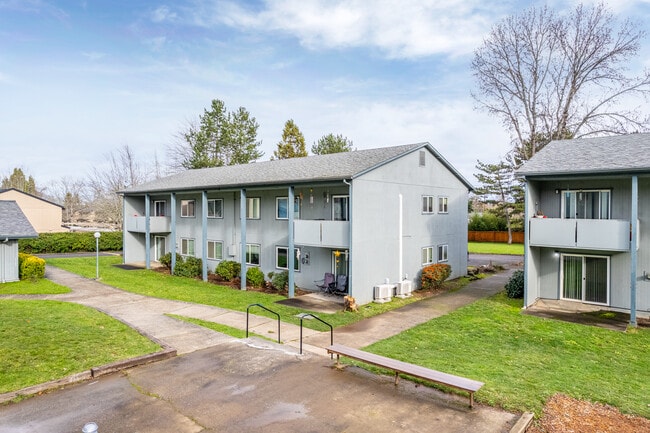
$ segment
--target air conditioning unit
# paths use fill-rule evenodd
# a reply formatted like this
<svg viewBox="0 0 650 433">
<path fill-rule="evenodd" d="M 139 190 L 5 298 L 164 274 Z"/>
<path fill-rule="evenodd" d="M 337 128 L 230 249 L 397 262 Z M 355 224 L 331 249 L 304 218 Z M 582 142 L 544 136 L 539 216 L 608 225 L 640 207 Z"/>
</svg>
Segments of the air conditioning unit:
<svg viewBox="0 0 650 433">
<path fill-rule="evenodd" d="M 401 298 L 406 298 L 412 296 L 412 281 L 408 280 L 404 280 L 396 284 L 396 291 L 395 296 Z"/>
<path fill-rule="evenodd" d="M 374 303 L 381 303 L 390 302 L 392 298 L 393 293 L 394 285 L 390 284 L 383 284 L 374 286 Z"/>
</svg>

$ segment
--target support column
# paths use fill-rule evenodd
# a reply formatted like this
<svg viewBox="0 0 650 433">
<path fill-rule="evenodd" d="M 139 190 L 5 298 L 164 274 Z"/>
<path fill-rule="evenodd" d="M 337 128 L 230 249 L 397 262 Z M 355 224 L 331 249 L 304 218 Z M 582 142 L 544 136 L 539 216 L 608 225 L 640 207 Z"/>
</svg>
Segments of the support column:
<svg viewBox="0 0 650 433">
<path fill-rule="evenodd" d="M 150 254 L 151 246 L 150 218 L 150 195 L 145 193 L 145 268 L 150 270 L 151 266 L 151 252 Z"/>
<path fill-rule="evenodd" d="M 240 191 L 240 219 L 241 241 L 241 249 L 240 256 L 241 272 L 240 276 L 241 280 L 240 286 L 241 290 L 246 290 L 246 275 L 247 271 L 246 264 L 246 228 L 247 216 L 246 209 L 247 207 L 246 190 L 242 188 Z"/>
<path fill-rule="evenodd" d="M 630 297 L 630 326 L 635 327 L 637 326 L 636 317 L 636 299 L 637 277 L 637 247 L 638 225 L 638 176 L 632 176 L 631 195 L 631 227 L 630 258 L 631 262 Z"/>
<path fill-rule="evenodd" d="M 294 233 L 294 211 L 295 207 L 294 200 L 294 187 L 290 186 L 288 189 L 288 246 L 287 259 L 288 257 L 288 298 L 294 298 L 294 289 L 295 285 L 294 280 L 295 274 Z"/>
<path fill-rule="evenodd" d="M 208 282 L 207 267 L 207 224 L 208 206 L 207 191 L 202 191 L 202 236 L 201 240 L 202 256 L 202 278 L 204 282 Z"/>
<path fill-rule="evenodd" d="M 171 246 L 170 250 L 171 256 L 171 270 L 170 272 L 173 276 L 176 263 L 176 254 L 177 250 L 176 248 L 177 244 L 176 239 L 176 194 L 171 192 L 170 203 L 170 215 L 171 231 L 170 240 Z"/>
</svg>

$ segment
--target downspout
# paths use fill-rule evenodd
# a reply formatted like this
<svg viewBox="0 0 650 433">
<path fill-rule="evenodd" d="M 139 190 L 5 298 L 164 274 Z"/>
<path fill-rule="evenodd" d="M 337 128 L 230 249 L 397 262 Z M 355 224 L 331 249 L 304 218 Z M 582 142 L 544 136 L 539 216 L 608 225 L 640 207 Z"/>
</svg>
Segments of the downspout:
<svg viewBox="0 0 650 433">
<path fill-rule="evenodd" d="M 207 224 L 208 206 L 207 191 L 202 191 L 202 250 L 202 278 L 204 282 L 208 282 L 207 267 Z"/>
<path fill-rule="evenodd" d="M 150 251 L 151 245 L 150 220 L 150 195 L 145 193 L 145 268 L 150 270 L 151 266 L 151 255 Z"/>
<path fill-rule="evenodd" d="M 176 194 L 171 192 L 170 205 L 171 233 L 171 251 L 171 268 L 170 272 L 173 276 L 175 270 L 176 262 L 176 248 L 177 244 L 176 239 Z"/>
<path fill-rule="evenodd" d="M 288 250 L 288 297 L 293 299 L 295 288 L 294 281 L 295 277 L 294 272 L 295 272 L 294 239 L 294 187 L 290 186 L 288 189 Z"/>
<path fill-rule="evenodd" d="M 247 271 L 246 266 L 246 206 L 247 202 L 246 197 L 246 190 L 242 188 L 240 191 L 240 219 L 241 241 L 241 247 L 240 258 L 241 270 L 240 277 L 241 281 L 240 286 L 241 290 L 246 290 L 246 275 Z"/>
<path fill-rule="evenodd" d="M 629 325 L 632 327 L 637 327 L 636 314 L 637 263 L 637 244 L 638 222 L 638 178 L 635 174 L 632 178 L 631 199 L 631 246 L 630 244 L 631 251 L 630 258 L 631 262 L 630 289 L 630 321 Z"/>
<path fill-rule="evenodd" d="M 348 193 L 349 201 L 348 205 L 349 207 L 348 211 L 349 235 L 349 244 L 348 251 L 349 249 L 348 260 L 348 279 L 347 277 L 348 285 L 348 292 L 349 296 L 353 296 L 352 287 L 352 276 L 353 272 L 352 259 L 352 207 L 353 198 L 352 191 L 353 191 L 352 184 L 345 179 L 342 180 L 344 184 L 348 185 L 349 189 Z"/>
<path fill-rule="evenodd" d="M 399 199 L 398 213 L 399 211 L 398 222 L 398 259 L 399 265 L 397 282 L 400 283 L 403 279 L 403 197 L 401 193 L 398 195 Z"/>
</svg>

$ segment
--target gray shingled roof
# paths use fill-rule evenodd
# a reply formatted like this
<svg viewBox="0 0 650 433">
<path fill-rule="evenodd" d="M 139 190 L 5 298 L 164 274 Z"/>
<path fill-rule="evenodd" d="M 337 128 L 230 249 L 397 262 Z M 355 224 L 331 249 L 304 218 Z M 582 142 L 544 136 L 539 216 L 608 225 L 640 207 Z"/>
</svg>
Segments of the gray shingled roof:
<svg viewBox="0 0 650 433">
<path fill-rule="evenodd" d="M 552 141 L 522 166 L 516 173 L 526 176 L 584 174 L 612 174 L 650 172 L 650 133 L 613 136 Z"/>
<path fill-rule="evenodd" d="M 138 193 L 206 189 L 215 187 L 224 188 L 247 187 L 265 185 L 273 185 L 310 182 L 332 181 L 351 179 L 405 154 L 426 147 L 470 189 L 471 185 L 427 142 L 406 145 L 322 155 L 252 163 L 248 164 L 210 168 L 189 170 L 137 186 L 121 192 L 128 195 Z"/>
<path fill-rule="evenodd" d="M 20 208 L 15 201 L 4 200 L 0 200 L 0 241 L 7 239 L 31 238 L 38 237 L 38 233 L 34 229 Z"/>
</svg>

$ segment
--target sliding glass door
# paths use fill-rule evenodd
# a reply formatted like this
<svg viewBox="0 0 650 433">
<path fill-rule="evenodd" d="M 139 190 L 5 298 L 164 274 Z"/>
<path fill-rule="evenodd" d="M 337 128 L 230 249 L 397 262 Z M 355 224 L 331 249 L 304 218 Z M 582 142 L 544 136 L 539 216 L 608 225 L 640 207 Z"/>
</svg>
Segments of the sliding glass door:
<svg viewBox="0 0 650 433">
<path fill-rule="evenodd" d="M 562 283 L 561 294 L 563 299 L 577 300 L 591 303 L 608 304 L 609 284 L 609 257 L 575 255 L 563 254 L 561 260 L 561 267 Z"/>
</svg>

